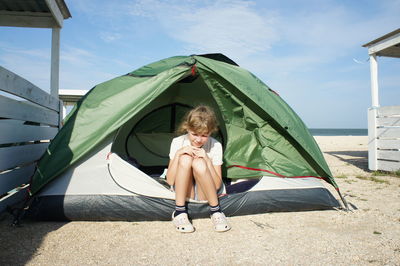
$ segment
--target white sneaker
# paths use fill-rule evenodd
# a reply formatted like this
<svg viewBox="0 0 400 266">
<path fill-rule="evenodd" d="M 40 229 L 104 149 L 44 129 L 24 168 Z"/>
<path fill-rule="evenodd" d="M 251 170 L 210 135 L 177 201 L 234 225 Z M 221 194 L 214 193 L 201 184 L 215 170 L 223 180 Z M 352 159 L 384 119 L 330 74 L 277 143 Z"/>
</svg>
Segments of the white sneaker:
<svg viewBox="0 0 400 266">
<path fill-rule="evenodd" d="M 225 215 L 221 212 L 217 212 L 213 214 L 212 213 L 211 218 L 212 222 L 214 226 L 214 230 L 218 232 L 223 232 L 227 231 L 231 229 L 231 227 L 227 220 Z"/>
<path fill-rule="evenodd" d="M 189 219 L 187 213 L 183 213 L 178 215 L 175 217 L 174 216 L 175 212 L 173 212 L 172 217 L 172 221 L 177 231 L 183 233 L 190 233 L 194 232 L 194 228 Z"/>
</svg>

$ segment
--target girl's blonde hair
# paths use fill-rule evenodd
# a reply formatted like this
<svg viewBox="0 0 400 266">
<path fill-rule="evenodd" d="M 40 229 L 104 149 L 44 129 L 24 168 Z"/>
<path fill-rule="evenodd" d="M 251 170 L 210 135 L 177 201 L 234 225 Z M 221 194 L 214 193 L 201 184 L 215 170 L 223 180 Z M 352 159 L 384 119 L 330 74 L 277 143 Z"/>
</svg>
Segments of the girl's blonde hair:
<svg viewBox="0 0 400 266">
<path fill-rule="evenodd" d="M 180 134 L 186 133 L 190 130 L 196 133 L 201 134 L 212 134 L 218 130 L 218 123 L 214 111 L 210 107 L 203 105 L 199 105 L 187 113 L 184 118 L 183 121 L 179 127 L 178 132 Z"/>
</svg>

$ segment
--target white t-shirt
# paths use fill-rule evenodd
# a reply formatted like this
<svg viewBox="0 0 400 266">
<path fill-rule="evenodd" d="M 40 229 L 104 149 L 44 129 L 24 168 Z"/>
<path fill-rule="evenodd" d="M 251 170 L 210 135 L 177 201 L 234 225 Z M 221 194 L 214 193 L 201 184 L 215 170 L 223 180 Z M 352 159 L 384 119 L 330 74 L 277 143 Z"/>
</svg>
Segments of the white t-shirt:
<svg viewBox="0 0 400 266">
<path fill-rule="evenodd" d="M 211 160 L 214 166 L 215 165 L 222 165 L 223 163 L 222 159 L 223 155 L 222 146 L 220 142 L 219 142 L 215 139 L 211 137 L 209 137 L 206 143 L 205 143 L 202 148 L 206 151 L 207 155 Z M 186 146 L 190 146 L 190 141 L 187 133 L 186 135 L 182 135 L 173 139 L 171 143 L 169 156 L 171 160 L 173 159 L 177 151 L 181 148 Z"/>
</svg>

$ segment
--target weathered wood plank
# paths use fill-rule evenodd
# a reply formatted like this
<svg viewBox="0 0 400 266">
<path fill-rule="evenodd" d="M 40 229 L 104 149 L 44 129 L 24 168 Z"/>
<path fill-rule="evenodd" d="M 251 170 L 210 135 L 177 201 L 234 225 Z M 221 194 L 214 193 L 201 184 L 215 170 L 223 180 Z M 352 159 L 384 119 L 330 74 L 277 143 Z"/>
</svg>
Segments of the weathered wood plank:
<svg viewBox="0 0 400 266">
<path fill-rule="evenodd" d="M 378 160 L 378 170 L 389 171 L 396 171 L 400 170 L 400 162 L 396 162 L 388 161 Z"/>
<path fill-rule="evenodd" d="M 384 39 L 372 44 L 368 45 L 368 52 L 370 55 L 373 54 L 378 53 L 386 49 L 396 45 L 399 44 L 400 40 L 400 33 L 396 33 L 396 34 L 389 36 Z"/>
<path fill-rule="evenodd" d="M 49 8 L 53 16 L 55 21 L 57 22 L 59 28 L 62 28 L 63 24 L 64 17 L 63 16 L 56 1 L 49 0 L 45 0 L 47 5 Z"/>
<path fill-rule="evenodd" d="M 400 126 L 400 116 L 398 117 L 378 117 L 377 120 L 377 126 Z"/>
<path fill-rule="evenodd" d="M 25 184 L 29 183 L 31 175 L 33 174 L 35 169 L 35 166 L 36 165 L 33 164 L 23 167 L 10 171 L 4 173 L 0 173 L 0 195 L 1 195 L 21 185 L 21 184 Z"/>
<path fill-rule="evenodd" d="M 16 203 L 25 199 L 27 194 L 27 189 L 25 188 L 12 195 L 9 195 L 1 199 L 0 200 L 0 213 L 4 211 L 7 207 L 7 206 L 11 206 Z"/>
<path fill-rule="evenodd" d="M 381 106 L 383 107 L 379 107 L 378 110 L 377 116 L 379 117 L 386 116 L 400 116 L 400 106 Z"/>
<path fill-rule="evenodd" d="M 0 95 L 0 117 L 29 121 L 47 124 L 51 125 L 58 126 L 59 119 L 58 112 L 50 110 L 24 102 L 14 100 Z"/>
<path fill-rule="evenodd" d="M 10 120 L 0 120 L 0 144 L 15 143 L 32 141 L 43 140 L 50 140 L 54 138 L 58 131 L 58 129 L 53 127 L 39 126 L 24 125 L 22 121 L 14 120 L 8 121 Z"/>
<path fill-rule="evenodd" d="M 400 139 L 394 140 L 378 139 L 377 141 L 377 145 L 378 149 L 400 149 Z"/>
<path fill-rule="evenodd" d="M 31 163 L 39 159 L 45 151 L 49 143 L 41 143 L 39 144 L 35 144 L 19 146 L 0 148 L 0 171 L 6 170 L 21 165 Z"/>
<path fill-rule="evenodd" d="M 47 28 L 58 27 L 58 25 L 53 18 L 49 13 L 37 12 L 23 12 L 22 11 L 23 15 L 17 13 L 22 13 L 19 12 L 0 11 L 0 25 L 4 26 L 15 27 L 26 27 L 43 28 Z"/>
<path fill-rule="evenodd" d="M 30 82 L 21 77 L 14 73 L 0 66 L 0 90 L 7 92 L 11 94 L 15 95 L 42 106 L 53 110 L 59 112 L 59 100 L 53 97 L 47 93 Z"/>
<path fill-rule="evenodd" d="M 400 151 L 392 151 L 382 150 L 378 150 L 377 152 L 378 156 L 378 160 L 390 160 L 399 161 L 400 163 Z"/>
<path fill-rule="evenodd" d="M 377 138 L 384 138 L 391 139 L 400 138 L 400 127 L 394 127 L 392 128 L 377 128 Z"/>
</svg>

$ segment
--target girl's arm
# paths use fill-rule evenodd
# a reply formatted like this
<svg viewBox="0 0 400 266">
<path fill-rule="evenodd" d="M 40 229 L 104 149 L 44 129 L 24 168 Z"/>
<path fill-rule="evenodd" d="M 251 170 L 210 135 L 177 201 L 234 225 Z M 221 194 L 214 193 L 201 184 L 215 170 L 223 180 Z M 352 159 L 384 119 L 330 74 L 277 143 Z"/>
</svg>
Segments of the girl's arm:
<svg viewBox="0 0 400 266">
<path fill-rule="evenodd" d="M 210 158 L 209 159 L 207 156 L 208 160 L 206 160 L 208 167 L 208 168 L 211 173 L 211 175 L 213 179 L 215 186 L 217 190 L 221 187 L 222 183 L 222 174 L 221 165 L 213 165 L 213 164 Z"/>
</svg>

